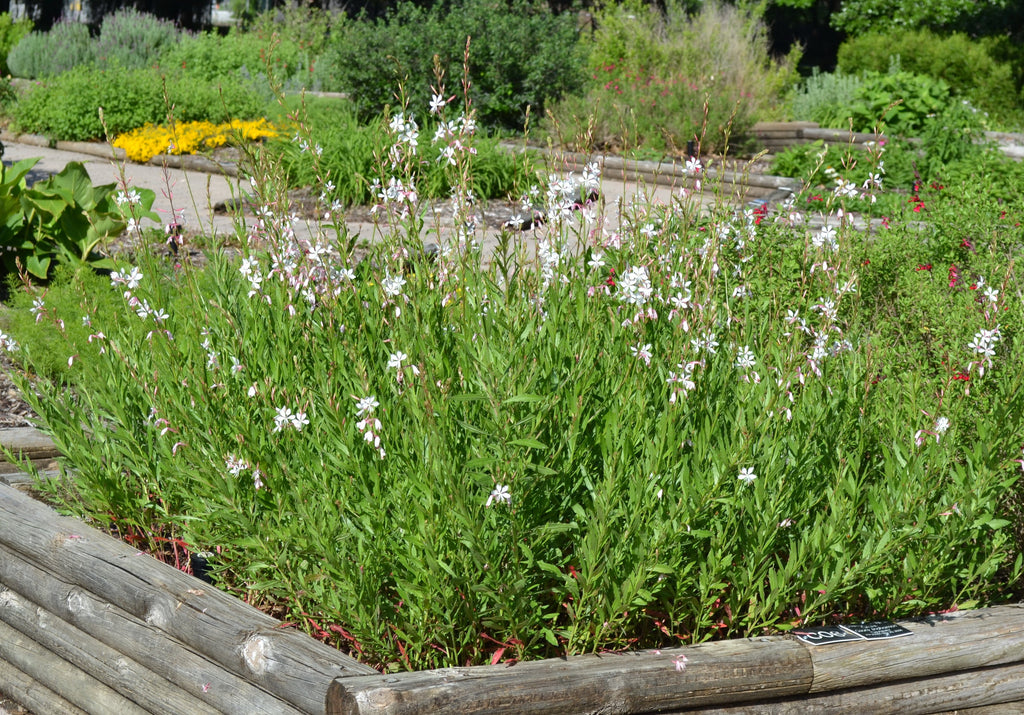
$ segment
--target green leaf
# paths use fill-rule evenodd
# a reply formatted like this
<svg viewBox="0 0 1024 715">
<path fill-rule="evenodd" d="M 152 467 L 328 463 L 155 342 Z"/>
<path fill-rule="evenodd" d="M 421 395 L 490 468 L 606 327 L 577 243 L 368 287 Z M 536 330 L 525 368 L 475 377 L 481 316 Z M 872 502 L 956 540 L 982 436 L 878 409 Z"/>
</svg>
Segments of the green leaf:
<svg viewBox="0 0 1024 715">
<path fill-rule="evenodd" d="M 547 446 L 543 443 L 533 438 L 520 438 L 511 441 L 507 444 L 514 446 L 519 446 L 534 449 L 546 450 Z"/>
</svg>

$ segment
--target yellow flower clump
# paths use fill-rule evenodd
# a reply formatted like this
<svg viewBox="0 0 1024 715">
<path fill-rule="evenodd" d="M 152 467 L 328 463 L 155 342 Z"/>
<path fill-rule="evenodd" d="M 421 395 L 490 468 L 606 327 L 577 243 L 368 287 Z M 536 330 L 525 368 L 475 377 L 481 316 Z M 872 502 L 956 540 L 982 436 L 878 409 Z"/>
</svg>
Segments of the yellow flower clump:
<svg viewBox="0 0 1024 715">
<path fill-rule="evenodd" d="M 232 120 L 228 123 L 216 125 L 206 121 L 182 123 L 169 126 L 149 124 L 116 137 L 112 145 L 124 150 L 131 161 L 144 162 L 161 153 L 179 154 L 193 154 L 205 148 L 210 149 L 222 146 L 233 140 L 254 140 L 278 136 L 279 132 L 264 118 L 253 121 Z"/>
</svg>

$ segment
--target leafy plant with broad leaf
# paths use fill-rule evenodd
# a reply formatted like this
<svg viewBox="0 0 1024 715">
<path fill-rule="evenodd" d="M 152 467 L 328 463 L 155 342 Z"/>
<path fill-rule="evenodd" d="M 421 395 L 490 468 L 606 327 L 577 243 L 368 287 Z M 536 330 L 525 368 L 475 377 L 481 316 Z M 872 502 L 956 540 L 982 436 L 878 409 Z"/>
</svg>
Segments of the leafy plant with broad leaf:
<svg viewBox="0 0 1024 715">
<path fill-rule="evenodd" d="M 110 269 L 115 263 L 95 251 L 99 244 L 124 232 L 129 220 L 145 218 L 160 219 L 150 209 L 155 198 L 153 190 L 139 189 L 140 203 L 137 216 L 125 217 L 115 198 L 116 188 L 114 184 L 94 186 L 84 166 L 78 162 L 71 162 L 59 173 L 28 187 L 25 179 L 39 159 L 27 159 L 3 168 L 0 181 L 0 213 L 5 217 L 0 229 L 0 246 L 2 250 L 2 272 L 7 273 L 17 271 L 19 262 L 23 269 L 36 278 L 46 280 L 55 262 Z"/>
</svg>

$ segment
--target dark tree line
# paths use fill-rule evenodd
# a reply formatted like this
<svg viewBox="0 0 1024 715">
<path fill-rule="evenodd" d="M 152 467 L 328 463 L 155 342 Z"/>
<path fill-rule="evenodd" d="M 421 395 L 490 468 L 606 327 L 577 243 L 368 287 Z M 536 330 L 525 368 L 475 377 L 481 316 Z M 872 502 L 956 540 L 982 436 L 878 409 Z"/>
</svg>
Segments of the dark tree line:
<svg viewBox="0 0 1024 715">
<path fill-rule="evenodd" d="M 210 0 L 134 0 L 130 2 L 123 0 L 75 0 L 71 2 L 64 0 L 24 0 L 25 14 L 33 20 L 37 30 L 47 30 L 64 15 L 71 16 L 80 8 L 87 8 L 89 23 L 98 25 L 106 15 L 122 8 L 133 7 L 139 10 L 176 23 L 181 27 L 194 30 L 208 26 L 210 17 Z"/>
</svg>

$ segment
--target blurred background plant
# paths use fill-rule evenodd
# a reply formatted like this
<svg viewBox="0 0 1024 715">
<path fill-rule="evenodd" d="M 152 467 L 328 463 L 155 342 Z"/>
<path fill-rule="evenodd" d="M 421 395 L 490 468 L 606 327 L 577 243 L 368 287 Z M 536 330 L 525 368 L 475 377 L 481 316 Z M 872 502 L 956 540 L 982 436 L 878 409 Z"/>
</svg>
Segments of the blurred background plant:
<svg viewBox="0 0 1024 715">
<path fill-rule="evenodd" d="M 723 152 L 729 143 L 729 137 L 740 137 L 759 119 L 781 119 L 787 88 L 794 82 L 800 51 L 794 48 L 783 60 L 773 60 L 769 54 L 766 27 L 754 16 L 718 2 L 704 3 L 696 14 L 679 2 L 670 1 L 663 10 L 633 1 L 607 7 L 596 14 L 594 34 L 582 43 L 587 53 L 589 79 L 583 93 L 570 96 L 552 107 L 548 131 L 573 148 L 611 150 L 640 147 L 662 153 L 682 154 L 691 140 L 708 152 Z M 572 135 L 573 127 L 587 126 L 583 140 Z"/>
</svg>

